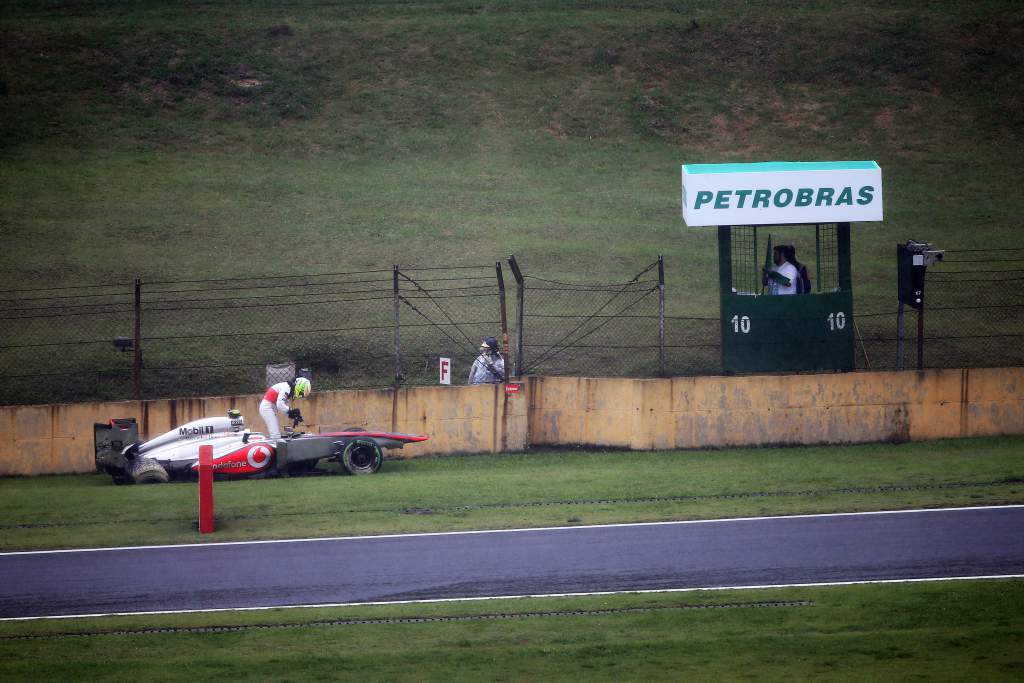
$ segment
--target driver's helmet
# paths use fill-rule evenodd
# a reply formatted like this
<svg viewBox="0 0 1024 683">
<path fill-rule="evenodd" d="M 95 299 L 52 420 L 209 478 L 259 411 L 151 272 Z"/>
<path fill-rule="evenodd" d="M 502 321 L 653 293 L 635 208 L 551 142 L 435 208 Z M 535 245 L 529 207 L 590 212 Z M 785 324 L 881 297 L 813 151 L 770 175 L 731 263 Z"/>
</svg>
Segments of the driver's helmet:
<svg viewBox="0 0 1024 683">
<path fill-rule="evenodd" d="M 311 393 L 312 389 L 311 383 L 309 379 L 302 377 L 300 377 L 295 380 L 294 398 L 301 398 L 307 396 Z"/>
</svg>

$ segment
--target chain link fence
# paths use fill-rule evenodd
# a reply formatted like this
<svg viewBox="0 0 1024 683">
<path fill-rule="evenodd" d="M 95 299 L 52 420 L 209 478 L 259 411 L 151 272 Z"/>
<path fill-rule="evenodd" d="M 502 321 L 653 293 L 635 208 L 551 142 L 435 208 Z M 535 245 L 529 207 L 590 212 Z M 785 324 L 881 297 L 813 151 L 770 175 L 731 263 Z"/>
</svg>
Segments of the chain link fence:
<svg viewBox="0 0 1024 683">
<path fill-rule="evenodd" d="M 135 315 L 131 284 L 8 290 L 0 293 L 0 403 L 9 404 L 70 402 L 98 397 L 132 396 L 132 357 L 121 352 L 113 344 L 114 338 L 124 334 L 131 340 Z"/>
<path fill-rule="evenodd" d="M 1024 365 L 1024 260 L 1024 248 L 980 249 L 947 249 L 943 261 L 929 267 L 926 273 L 925 304 L 921 312 L 906 306 L 901 327 L 898 304 L 887 310 L 858 313 L 858 369 L 898 369 L 968 367 L 1004 367 Z"/>
<path fill-rule="evenodd" d="M 388 335 L 392 326 L 390 286 L 393 274 L 387 270 L 244 279 L 152 282 L 141 286 L 141 335 L 142 373 L 140 392 L 142 396 L 185 396 L 209 393 L 213 387 L 225 394 L 256 392 L 265 383 L 267 363 L 294 362 L 297 367 L 315 369 L 320 388 L 331 389 L 373 382 L 390 361 L 390 350 L 374 344 L 374 338 Z"/>
<path fill-rule="evenodd" d="M 511 257 L 504 263 L 462 267 L 408 268 L 271 277 L 136 282 L 0 291 L 0 405 L 257 393 L 268 383 L 271 364 L 311 374 L 318 389 L 438 384 L 438 358 L 450 358 L 454 384 L 464 384 L 481 339 L 493 335 L 501 344 L 510 376 L 531 374 L 641 377 L 721 374 L 721 324 L 716 311 L 686 313 L 685 286 L 670 291 L 665 285 L 665 263 L 660 257 L 624 283 L 565 282 L 530 275 Z M 857 369 L 938 368 L 1024 365 L 1024 297 L 1017 286 L 1024 278 L 1024 248 L 995 250 L 948 249 L 944 261 L 928 269 L 922 335 L 918 334 L 917 311 L 907 309 L 901 336 L 895 290 L 892 308 L 854 311 Z"/>
<path fill-rule="evenodd" d="M 395 333 L 392 358 L 396 364 L 393 375 L 395 384 L 425 385 L 439 383 L 439 357 L 450 358 L 454 384 L 464 384 L 482 339 L 489 336 L 501 338 L 504 292 L 501 264 L 497 263 L 492 267 L 429 268 L 396 270 L 397 325 L 391 325 Z"/>
<path fill-rule="evenodd" d="M 254 393 L 276 379 L 290 379 L 297 372 L 312 375 L 318 389 L 391 387 L 397 384 L 437 383 L 437 357 L 448 356 L 468 371 L 481 339 L 500 330 L 498 275 L 495 266 L 452 268 L 397 269 L 271 277 L 159 281 L 2 292 L 0 300 L 0 404 L 17 404 Z"/>
<path fill-rule="evenodd" d="M 652 376 L 664 373 L 663 327 L 664 281 L 663 263 L 660 259 L 647 266 L 627 282 L 606 284 L 579 284 L 562 282 L 526 275 L 517 276 L 518 301 L 524 311 L 519 325 L 518 350 L 515 366 L 517 374 L 576 375 L 581 376 Z"/>
</svg>

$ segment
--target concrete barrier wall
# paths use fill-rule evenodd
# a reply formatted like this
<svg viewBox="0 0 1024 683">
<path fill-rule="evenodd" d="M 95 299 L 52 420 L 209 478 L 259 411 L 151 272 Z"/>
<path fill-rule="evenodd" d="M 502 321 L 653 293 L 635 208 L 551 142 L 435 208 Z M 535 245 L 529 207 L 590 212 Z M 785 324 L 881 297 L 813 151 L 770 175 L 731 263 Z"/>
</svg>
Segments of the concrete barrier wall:
<svg viewBox="0 0 1024 683">
<path fill-rule="evenodd" d="M 534 377 L 527 380 L 520 394 L 508 396 L 501 385 L 320 392 L 299 402 L 309 431 L 332 431 L 351 426 L 430 435 L 430 440 L 388 454 L 406 457 L 434 454 L 516 451 L 533 446 L 582 444 L 638 449 L 694 448 L 776 444 L 844 443 L 917 440 L 1024 433 L 1024 368 L 998 368 L 815 375 L 649 379 Z M 116 417 L 136 417 L 143 438 L 151 438 L 187 421 L 240 409 L 254 430 L 264 430 L 257 409 L 260 395 L 226 397 L 59 405 L 0 407 L 0 476 L 92 471 L 93 467 L 93 423 Z"/>
<path fill-rule="evenodd" d="M 641 449 L 696 448 L 780 444 L 845 443 L 918 440 L 1004 434 L 1024 434 L 1024 368 L 983 369 L 738 377 L 700 377 L 661 379 L 603 379 L 539 377 L 532 380 L 528 441 L 532 446 L 582 444 Z"/>
<path fill-rule="evenodd" d="M 391 430 L 406 433 L 430 435 L 429 441 L 386 452 L 391 456 L 412 456 L 466 452 L 497 452 L 526 449 L 527 400 L 525 394 L 507 397 L 501 384 L 467 387 L 429 387 L 388 390 L 317 392 L 297 403 L 305 417 L 303 428 L 312 432 L 335 431 L 348 427 Z M 0 406 L 0 475 L 26 475 L 94 471 L 93 424 L 117 417 L 135 417 L 139 425 L 141 438 L 155 437 L 182 423 L 208 416 L 225 414 L 234 407 L 244 414 L 248 426 L 257 432 L 266 429 L 258 412 L 261 395 L 33 406 Z"/>
</svg>

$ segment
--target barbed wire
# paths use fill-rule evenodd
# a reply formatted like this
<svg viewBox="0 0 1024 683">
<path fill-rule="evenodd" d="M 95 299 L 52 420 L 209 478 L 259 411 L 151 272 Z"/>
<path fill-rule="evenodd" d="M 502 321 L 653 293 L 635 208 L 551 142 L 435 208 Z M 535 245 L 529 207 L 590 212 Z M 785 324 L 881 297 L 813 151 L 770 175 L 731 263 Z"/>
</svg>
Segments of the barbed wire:
<svg viewBox="0 0 1024 683">
<path fill-rule="evenodd" d="M 292 275 L 141 282 L 136 302 L 133 282 L 0 291 L 0 379 L 38 379 L 43 394 L 64 401 L 122 398 L 138 391 L 142 397 L 242 393 L 257 391 L 268 363 L 291 358 L 297 367 L 312 368 L 321 387 L 375 387 L 437 383 L 437 358 L 445 355 L 468 370 L 480 338 L 508 334 L 514 350 L 517 333 L 524 358 L 518 358 L 522 373 L 633 376 L 720 374 L 722 322 L 719 317 L 681 313 L 679 290 L 665 289 L 669 312 L 661 316 L 650 295 L 659 291 L 659 282 L 644 276 L 659 265 L 656 260 L 627 282 L 595 283 L 524 274 L 521 312 L 515 292 L 509 292 L 506 315 L 497 315 L 504 296 L 494 265 L 397 269 L 400 287 L 394 288 L 395 269 Z M 924 344 L 926 367 L 1024 365 L 1024 299 L 1005 284 L 1020 281 L 1024 268 L 994 268 L 995 264 L 1024 262 L 1024 258 L 1008 258 L 1007 249 L 947 251 L 947 260 L 928 268 L 924 335 L 918 340 L 913 309 L 905 310 L 904 353 L 913 357 L 917 343 Z M 876 301 L 854 317 L 857 368 L 896 368 L 898 305 L 879 307 Z M 25 401 L 16 389 L 0 387 L 0 404 Z M 790 317 L 769 316 L 763 323 L 801 323 Z M 974 270 L 943 268 L 956 263 L 979 264 Z M 140 315 L 138 334 L 132 333 L 137 309 Z M 964 259 L 954 258 L 961 251 L 974 254 Z M 507 331 L 499 325 L 512 320 Z"/>
<path fill-rule="evenodd" d="M 967 248 L 949 249 L 945 250 L 947 254 L 950 253 L 967 253 L 990 252 L 997 252 L 1004 253 L 1008 251 L 1020 251 L 1024 252 L 1024 247 L 994 247 L 990 248 Z"/>
</svg>

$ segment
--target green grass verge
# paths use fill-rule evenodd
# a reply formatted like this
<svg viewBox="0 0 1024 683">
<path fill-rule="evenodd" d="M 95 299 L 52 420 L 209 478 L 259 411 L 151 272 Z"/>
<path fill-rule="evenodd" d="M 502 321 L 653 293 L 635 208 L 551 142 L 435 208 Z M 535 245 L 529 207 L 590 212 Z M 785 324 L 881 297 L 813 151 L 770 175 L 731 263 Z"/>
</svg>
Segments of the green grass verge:
<svg viewBox="0 0 1024 683">
<path fill-rule="evenodd" d="M 989 580 L 931 583 L 693 592 L 289 610 L 249 613 L 176 615 L 0 623 L 0 677 L 4 680 L 290 681 L 321 680 L 459 681 L 581 680 L 594 681 L 766 680 L 901 680 L 990 681 L 1019 679 L 1024 668 L 1024 581 Z"/>
<path fill-rule="evenodd" d="M 890 445 L 649 452 L 545 452 L 491 456 L 441 457 L 386 462 L 380 474 L 368 477 L 331 476 L 222 482 L 215 485 L 217 533 L 201 537 L 194 528 L 198 510 L 196 485 L 182 483 L 154 486 L 116 487 L 106 475 L 67 475 L 0 479 L 0 550 L 149 544 L 528 527 L 1016 503 L 1024 502 L 1024 437 L 1004 437 Z"/>
</svg>

